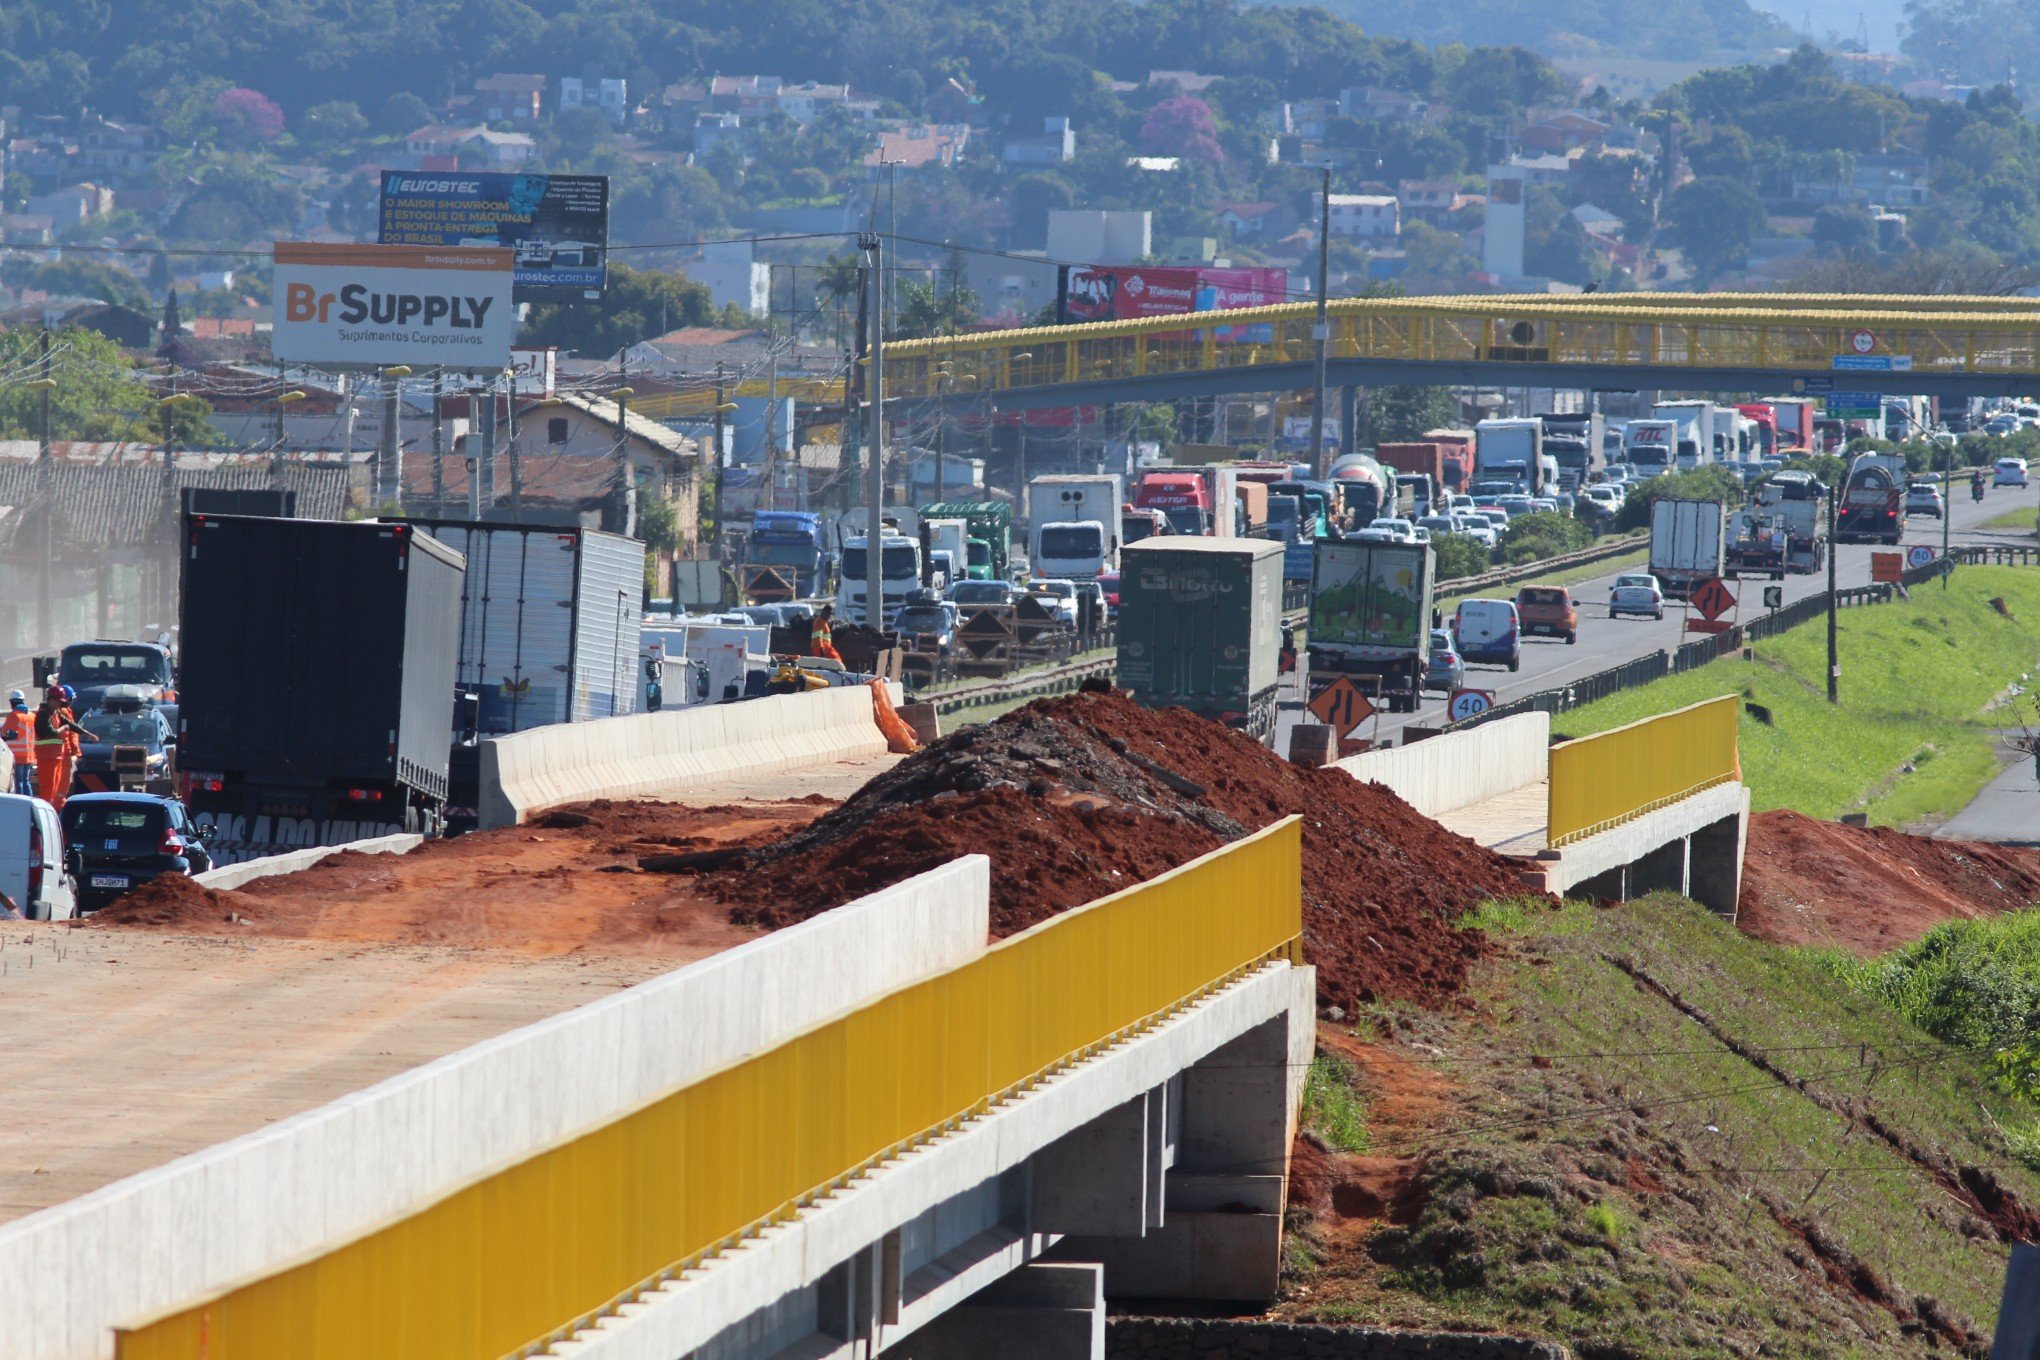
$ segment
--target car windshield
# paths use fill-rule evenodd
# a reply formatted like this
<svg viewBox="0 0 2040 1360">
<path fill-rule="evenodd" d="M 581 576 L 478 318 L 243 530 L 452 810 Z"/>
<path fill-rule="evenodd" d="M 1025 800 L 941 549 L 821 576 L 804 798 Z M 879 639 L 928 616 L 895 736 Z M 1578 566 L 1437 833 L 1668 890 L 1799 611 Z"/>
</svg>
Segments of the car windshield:
<svg viewBox="0 0 2040 1360">
<path fill-rule="evenodd" d="M 1631 588 L 1654 589 L 1656 584 L 1653 577 L 1642 575 L 1624 575 L 1618 577 L 1615 583 L 1615 588 Z"/>
<path fill-rule="evenodd" d="M 145 647 L 94 647 L 66 650 L 63 654 L 59 677 L 66 683 L 77 685 L 102 685 L 120 683 L 163 684 L 169 681 L 167 660 L 159 651 Z"/>
<path fill-rule="evenodd" d="M 1005 584 L 1000 582 L 975 582 L 961 584 L 955 588 L 952 598 L 957 604 L 976 605 L 1000 605 L 1008 602 L 1008 590 Z"/>
<path fill-rule="evenodd" d="M 1563 590 L 1545 588 L 1525 588 L 1519 596 L 1522 603 L 1532 605 L 1562 605 L 1566 603 L 1566 596 Z"/>
<path fill-rule="evenodd" d="M 155 719 L 151 716 L 102 714 L 88 717 L 80 722 L 98 741 L 109 744 L 138 745 L 153 745 L 158 740 L 159 730 Z"/>
<path fill-rule="evenodd" d="M 1104 532 L 1102 526 L 1093 524 L 1074 525 L 1053 525 L 1042 528 L 1040 539 L 1040 552 L 1043 557 L 1060 558 L 1098 556 L 1104 549 Z"/>
<path fill-rule="evenodd" d="M 66 805 L 62 814 L 67 839 L 74 847 L 93 837 L 113 837 L 153 831 L 166 825 L 167 813 L 160 804 L 128 802 L 92 802 L 74 801 Z"/>
<path fill-rule="evenodd" d="M 1442 630 L 1431 630 L 1429 645 L 1435 651 L 1449 651 L 1451 647 L 1451 640 L 1449 632 Z"/>
<path fill-rule="evenodd" d="M 1075 599 L 1076 589 L 1074 583 L 1063 581 L 1044 581 L 1034 583 L 1031 589 L 1033 593 L 1051 596 L 1061 599 Z"/>
<path fill-rule="evenodd" d="M 904 632 L 937 633 L 944 631 L 949 625 L 948 613 L 938 606 L 909 606 L 900 610 L 896 619 L 897 630 Z"/>
<path fill-rule="evenodd" d="M 918 573 L 918 549 L 913 546 L 886 546 L 882 552 L 882 579 L 894 581 L 914 579 Z M 841 569 L 845 579 L 853 581 L 864 580 L 866 573 L 866 549 L 862 546 L 844 548 Z"/>
</svg>

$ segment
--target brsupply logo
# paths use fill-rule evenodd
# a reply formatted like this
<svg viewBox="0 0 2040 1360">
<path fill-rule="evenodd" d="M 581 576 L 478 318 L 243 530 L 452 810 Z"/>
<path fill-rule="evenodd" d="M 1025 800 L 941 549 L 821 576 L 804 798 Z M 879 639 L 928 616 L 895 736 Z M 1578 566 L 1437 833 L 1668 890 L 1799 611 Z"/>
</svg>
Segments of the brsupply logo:
<svg viewBox="0 0 2040 1360">
<path fill-rule="evenodd" d="M 276 250 L 276 322 L 272 345 L 278 358 L 316 364 L 374 365 L 423 364 L 470 370 L 499 371 L 509 363 L 515 321 L 511 299 L 512 251 L 500 248 L 279 244 Z"/>
<path fill-rule="evenodd" d="M 339 303 L 338 320 L 342 325 L 359 325 L 366 321 L 379 325 L 408 325 L 415 321 L 428 328 L 443 322 L 454 329 L 481 330 L 496 299 L 487 297 L 429 294 L 375 292 L 360 284 L 345 285 L 336 293 L 321 293 L 307 283 L 290 284 L 285 291 L 285 321 L 327 323 L 333 319 L 335 302 Z"/>
</svg>

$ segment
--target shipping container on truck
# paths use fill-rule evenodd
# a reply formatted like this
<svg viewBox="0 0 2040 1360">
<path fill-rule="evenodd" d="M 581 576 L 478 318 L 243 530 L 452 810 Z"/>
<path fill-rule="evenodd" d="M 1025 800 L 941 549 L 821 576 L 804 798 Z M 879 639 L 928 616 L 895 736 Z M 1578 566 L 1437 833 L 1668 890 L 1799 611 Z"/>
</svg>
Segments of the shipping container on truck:
<svg viewBox="0 0 2040 1360">
<path fill-rule="evenodd" d="M 181 607 L 180 765 L 186 773 L 189 806 L 211 828 L 215 862 L 231 862 L 309 845 L 336 844 L 404 830 L 435 834 L 441 829 L 448 788 L 465 562 L 461 554 L 410 524 L 200 516 L 186 520 Z"/>
<path fill-rule="evenodd" d="M 1143 705 L 1155 708 L 1179 706 L 1242 730 L 1266 744 L 1273 739 L 1281 641 L 1282 546 L 1268 540 L 1173 536 L 1133 544 L 1123 552 L 1116 680 Z"/>
<path fill-rule="evenodd" d="M 1656 419 L 1672 421 L 1677 428 L 1674 449 L 1675 466 L 1680 470 L 1689 470 L 1721 460 L 1726 456 L 1725 446 L 1728 430 L 1720 412 L 1713 402 L 1705 400 L 1682 400 L 1656 403 L 1651 410 Z"/>
<path fill-rule="evenodd" d="M 1374 457 L 1383 466 L 1401 474 L 1430 476 L 1433 486 L 1454 490 L 1451 479 L 1447 475 L 1446 445 L 1436 442 L 1422 441 L 1418 442 L 1382 443 L 1376 447 Z M 1338 469 L 1335 462 L 1333 473 Z"/>
<path fill-rule="evenodd" d="M 1774 412 L 1778 446 L 1775 456 L 1791 456 L 1794 452 L 1809 453 L 1815 451 L 1816 437 L 1814 423 L 1819 413 L 1818 399 L 1798 397 L 1768 397 L 1762 400 Z"/>
<path fill-rule="evenodd" d="M 949 501 L 922 505 L 919 514 L 924 518 L 964 520 L 967 530 L 967 574 L 970 579 L 1006 579 L 1010 569 L 1012 506 L 1003 502 Z"/>
<path fill-rule="evenodd" d="M 1313 697 L 1342 677 L 1354 678 L 1370 696 L 1385 699 L 1389 711 L 1414 712 L 1421 706 L 1422 682 L 1427 665 L 1433 603 L 1434 557 L 1429 545 L 1327 540 L 1316 543 L 1308 620 L 1309 683 Z"/>
<path fill-rule="evenodd" d="M 1738 414 L 1752 422 L 1757 446 L 1746 457 L 1760 460 L 1764 459 L 1782 457 L 1780 438 L 1780 419 L 1778 411 L 1770 401 L 1738 404 L 1735 408 Z"/>
<path fill-rule="evenodd" d="M 1684 599 L 1701 581 L 1723 575 L 1726 541 L 1726 513 L 1720 501 L 1659 498 L 1652 502 L 1651 535 L 1649 570 L 1657 577 L 1667 596 Z"/>
</svg>

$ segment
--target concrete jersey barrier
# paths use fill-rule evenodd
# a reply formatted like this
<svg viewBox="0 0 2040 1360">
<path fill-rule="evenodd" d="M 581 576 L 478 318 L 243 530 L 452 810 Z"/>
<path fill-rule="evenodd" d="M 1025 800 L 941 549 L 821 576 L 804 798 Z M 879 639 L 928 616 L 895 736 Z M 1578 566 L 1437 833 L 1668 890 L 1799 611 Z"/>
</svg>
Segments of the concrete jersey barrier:
<svg viewBox="0 0 2040 1360">
<path fill-rule="evenodd" d="M 0 1227 L 0 1334 L 8 1360 L 105 1360 L 113 1354 L 112 1327 L 162 1312 L 347 1239 L 647 1100 L 874 998 L 972 959 L 988 946 L 989 861 L 974 855 L 605 998 L 467 1048 L 317 1108 Z"/>
<path fill-rule="evenodd" d="M 1359 780 L 1386 785 L 1424 816 L 1435 817 L 1547 779 L 1549 766 L 1550 714 L 1529 712 L 1396 748 L 1367 752 L 1336 762 L 1337 766 Z"/>
<path fill-rule="evenodd" d="M 590 799 L 668 795 L 732 777 L 883 755 L 889 746 L 875 719 L 872 692 L 865 686 L 852 686 L 728 703 L 542 727 L 484 741 L 481 747 L 479 824 L 483 829 L 516 825 L 541 808 Z"/>
<path fill-rule="evenodd" d="M 297 872 L 343 851 L 367 854 L 406 854 L 424 842 L 424 837 L 415 833 L 398 833 L 330 846 L 313 846 L 272 856 L 267 856 L 226 865 L 193 876 L 193 881 L 213 890 L 232 890 L 254 880 Z"/>
</svg>

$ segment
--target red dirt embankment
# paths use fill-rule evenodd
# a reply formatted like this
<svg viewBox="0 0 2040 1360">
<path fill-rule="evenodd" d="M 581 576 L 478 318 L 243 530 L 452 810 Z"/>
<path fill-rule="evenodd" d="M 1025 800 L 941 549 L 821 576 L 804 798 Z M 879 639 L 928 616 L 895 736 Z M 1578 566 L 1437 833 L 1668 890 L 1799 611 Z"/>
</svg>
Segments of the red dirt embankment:
<svg viewBox="0 0 2040 1360">
<path fill-rule="evenodd" d="M 251 882 L 239 890 L 214 892 L 182 877 L 160 877 L 91 918 L 95 926 L 339 941 L 509 949 L 535 954 L 651 952 L 692 956 L 738 943 L 760 932 L 731 922 L 725 907 L 700 892 L 693 880 L 641 872 L 637 860 L 648 855 L 691 852 L 774 839 L 818 816 L 828 804 L 811 802 L 701 809 L 673 804 L 599 801 L 544 813 L 531 824 L 424 844 L 404 856 L 340 852 L 301 872 Z"/>
<path fill-rule="evenodd" d="M 1782 810 L 1759 814 L 1751 819 L 1739 916 L 1743 931 L 1776 944 L 1832 946 L 1865 956 L 1887 952 L 1917 939 L 1942 921 L 2016 911 L 2040 901 L 2040 851 L 1908 835 L 1894 830 L 1855 828 Z"/>
<path fill-rule="evenodd" d="M 1513 862 L 1437 826 L 1384 787 L 1359 783 L 1341 771 L 1298 768 L 1247 737 L 1180 710 L 1151 711 L 1113 694 L 1081 693 L 1035 703 L 937 742 L 877 778 L 815 824 L 752 852 L 742 866 L 716 866 L 704 883 L 734 906 L 734 920 L 780 927 L 963 855 L 982 852 L 992 859 L 993 934 L 1003 936 L 1167 870 L 1293 813 L 1304 816 L 1303 888 L 1305 953 L 1318 968 L 1320 1002 L 1345 1006 L 1378 998 L 1436 1003 L 1461 991 L 1470 965 L 1487 949 L 1484 935 L 1455 928 L 1460 915 L 1483 900 L 1525 891 Z"/>
</svg>

